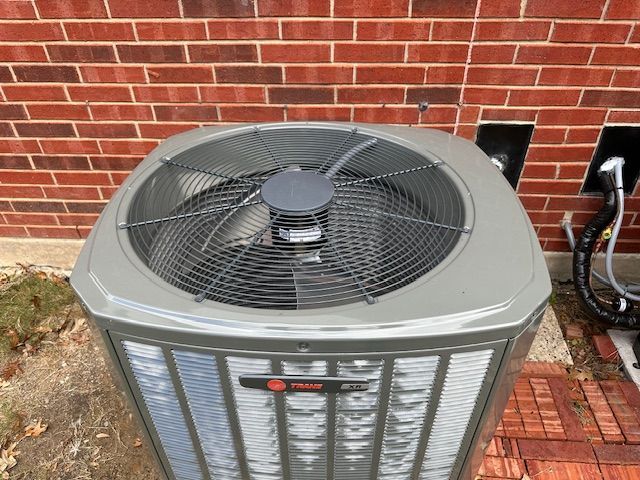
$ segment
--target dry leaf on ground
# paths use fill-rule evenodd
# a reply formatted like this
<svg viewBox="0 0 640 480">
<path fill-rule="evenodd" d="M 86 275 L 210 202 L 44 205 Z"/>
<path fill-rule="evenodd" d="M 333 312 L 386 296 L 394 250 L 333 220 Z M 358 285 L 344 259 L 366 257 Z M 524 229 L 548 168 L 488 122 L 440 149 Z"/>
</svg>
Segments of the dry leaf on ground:
<svg viewBox="0 0 640 480">
<path fill-rule="evenodd" d="M 37 437 L 47 430 L 48 425 L 41 423 L 41 419 L 36 422 L 33 422 L 23 429 L 25 430 L 24 437 Z"/>
<path fill-rule="evenodd" d="M 22 373 L 22 369 L 20 363 L 21 359 L 16 359 L 7 363 L 2 369 L 0 374 L 2 378 L 6 381 L 10 379 L 15 375 L 19 373 Z"/>
<path fill-rule="evenodd" d="M 571 369 L 570 373 L 569 374 L 569 379 L 571 380 L 586 381 L 590 381 L 594 380 L 594 377 L 592 372 L 590 371 L 578 369 Z"/>
<path fill-rule="evenodd" d="M 21 343 L 18 334 L 15 329 L 9 329 L 6 333 L 7 338 L 8 336 L 10 347 L 12 350 L 17 348 L 17 346 Z"/>
<path fill-rule="evenodd" d="M 5 473 L 16 465 L 17 461 L 15 457 L 20 453 L 14 450 L 18 443 L 13 443 L 6 449 L 0 450 L 0 472 Z"/>
</svg>

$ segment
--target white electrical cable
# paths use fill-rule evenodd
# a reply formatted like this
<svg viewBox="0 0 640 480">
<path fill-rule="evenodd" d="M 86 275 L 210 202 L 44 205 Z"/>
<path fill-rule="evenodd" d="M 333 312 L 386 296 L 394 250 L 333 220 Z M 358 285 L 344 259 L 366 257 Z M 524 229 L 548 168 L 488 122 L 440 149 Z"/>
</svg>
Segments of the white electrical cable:
<svg viewBox="0 0 640 480">
<path fill-rule="evenodd" d="M 623 288 L 617 281 L 613 269 L 613 255 L 617 239 L 622 225 L 624 213 L 624 196 L 622 168 L 625 160 L 621 157 L 612 157 L 605 162 L 600 168 L 601 171 L 609 172 L 613 171 L 615 182 L 617 202 L 617 216 L 613 227 L 612 234 L 607 247 L 605 261 L 606 274 L 613 289 L 624 298 L 636 301 L 640 301 L 640 295 L 631 294 L 628 289 Z"/>
</svg>

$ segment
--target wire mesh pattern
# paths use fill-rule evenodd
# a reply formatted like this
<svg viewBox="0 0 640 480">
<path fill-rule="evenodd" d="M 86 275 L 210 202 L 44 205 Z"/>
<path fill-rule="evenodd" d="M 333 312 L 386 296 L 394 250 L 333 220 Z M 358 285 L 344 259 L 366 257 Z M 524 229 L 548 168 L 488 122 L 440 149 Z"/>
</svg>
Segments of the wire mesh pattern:
<svg viewBox="0 0 640 480">
<path fill-rule="evenodd" d="M 245 307 L 287 310 L 326 307 L 363 301 L 374 303 L 378 297 L 412 283 L 443 261 L 469 229 L 464 224 L 464 208 L 461 194 L 439 162 L 389 140 L 368 135 L 352 127 L 274 126 L 241 130 L 231 135 L 192 147 L 169 158 L 138 188 L 130 205 L 127 221 L 118 227 L 126 229 L 134 249 L 153 272 L 172 285 L 194 295 L 196 301 L 210 300 Z M 305 181 L 322 176 L 322 182 L 303 183 L 294 193 L 294 186 L 285 185 L 281 203 L 269 202 L 262 195 L 263 186 L 281 175 L 296 179 L 296 172 L 305 172 Z M 310 205 L 304 212 L 294 207 L 304 202 Z M 315 192 L 316 186 L 321 184 L 324 192 Z"/>
</svg>

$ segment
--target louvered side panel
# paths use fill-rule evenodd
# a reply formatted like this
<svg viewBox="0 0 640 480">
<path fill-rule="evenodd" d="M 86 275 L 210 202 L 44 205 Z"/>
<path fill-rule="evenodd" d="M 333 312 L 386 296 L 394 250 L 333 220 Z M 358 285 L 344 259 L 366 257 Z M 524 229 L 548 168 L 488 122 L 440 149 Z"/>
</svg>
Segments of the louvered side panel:
<svg viewBox="0 0 640 480">
<path fill-rule="evenodd" d="M 354 360 L 338 362 L 338 375 L 346 377 L 363 377 L 369 380 L 369 390 L 361 392 L 351 392 L 347 394 L 337 395 L 335 438 L 336 436 L 334 480 L 369 480 L 376 431 L 380 386 L 384 360 Z"/>
<path fill-rule="evenodd" d="M 202 480 L 203 477 L 189 432 L 176 395 L 162 349 L 156 346 L 146 345 L 129 341 L 123 341 L 122 345 L 130 364 L 135 379 L 162 446 L 175 476 L 181 480 Z"/>
<path fill-rule="evenodd" d="M 246 388 L 242 387 L 239 382 L 240 375 L 247 374 L 272 374 L 271 360 L 237 357 L 226 357 L 230 376 L 235 404 L 240 424 L 248 467 L 252 480 L 274 480 L 282 478 L 282 469 L 280 453 L 274 395 L 272 392 Z"/>
<path fill-rule="evenodd" d="M 290 469 L 292 478 L 310 480 L 322 480 L 327 478 L 327 394 L 286 392 L 285 396 L 287 433 Z M 282 370 L 285 375 L 299 375 L 322 376 L 327 375 L 327 362 L 321 361 L 282 361 Z"/>
<path fill-rule="evenodd" d="M 484 350 L 482 351 L 458 353 L 451 355 L 442 391 L 428 442 L 420 476 L 424 480 L 448 480 L 454 465 L 478 399 L 494 350 Z"/>
<path fill-rule="evenodd" d="M 180 379 L 209 470 L 212 480 L 241 480 L 238 465 L 233 436 L 230 427 L 216 360 L 213 355 L 186 351 L 172 351 Z"/>
<path fill-rule="evenodd" d="M 413 469 L 421 432 L 431 395 L 434 379 L 438 368 L 439 356 L 399 358 L 394 361 L 391 389 L 388 406 L 378 476 L 379 480 L 404 480 L 409 478 Z"/>
</svg>

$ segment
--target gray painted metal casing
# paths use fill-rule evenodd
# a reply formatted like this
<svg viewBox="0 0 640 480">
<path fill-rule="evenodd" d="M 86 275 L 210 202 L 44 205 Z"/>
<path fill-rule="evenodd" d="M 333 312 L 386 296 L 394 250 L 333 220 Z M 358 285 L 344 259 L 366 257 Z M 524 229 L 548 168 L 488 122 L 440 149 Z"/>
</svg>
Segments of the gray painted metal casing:
<svg viewBox="0 0 640 480">
<path fill-rule="evenodd" d="M 488 382 L 484 385 L 454 471 L 457 479 L 472 479 L 521 368 L 551 291 L 548 273 L 535 232 L 508 182 L 473 143 L 439 131 L 415 128 L 357 124 L 359 131 L 401 144 L 433 160 L 445 162 L 442 167 L 465 196 L 466 225 L 471 229 L 442 263 L 414 283 L 379 298 L 372 306 L 364 302 L 335 307 L 297 311 L 262 310 L 231 306 L 210 301 L 194 302 L 193 296 L 163 282 L 144 265 L 129 244 L 127 231 L 117 226 L 125 221 L 134 190 L 161 165 L 160 159 L 192 147 L 255 126 L 207 127 L 176 135 L 152 151 L 123 184 L 103 212 L 86 243 L 73 270 L 71 284 L 102 333 L 108 349 L 143 420 L 162 465 L 168 465 L 162 449 L 119 342 L 127 338 L 141 339 L 146 343 L 214 352 L 238 352 L 272 358 L 327 359 L 330 363 L 341 358 L 365 358 L 373 354 L 395 356 L 428 351 L 447 356 L 450 349 L 477 349 L 488 344 L 496 353 L 487 374 Z M 308 128 L 351 128 L 353 124 L 307 123 Z M 290 128 L 290 124 L 259 125 L 260 129 Z M 301 343 L 308 344 L 303 353 L 298 349 Z"/>
</svg>

